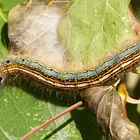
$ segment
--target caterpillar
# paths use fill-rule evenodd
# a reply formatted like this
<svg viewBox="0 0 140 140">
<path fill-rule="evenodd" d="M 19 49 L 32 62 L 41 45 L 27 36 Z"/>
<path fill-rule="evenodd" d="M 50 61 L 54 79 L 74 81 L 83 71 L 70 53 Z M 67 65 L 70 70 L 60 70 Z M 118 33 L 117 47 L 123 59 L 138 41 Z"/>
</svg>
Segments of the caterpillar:
<svg viewBox="0 0 140 140">
<path fill-rule="evenodd" d="M 43 65 L 35 61 L 33 61 L 29 59 L 22 56 L 14 55 L 7 59 L 2 60 L 0 63 L 0 70 L 2 74 L 3 75 L 8 75 L 16 73 L 24 74 L 36 79 L 37 80 L 54 88 L 65 90 L 79 90 L 86 89 L 90 87 L 111 85 L 111 83 L 115 82 L 119 77 L 120 75 L 134 67 L 138 65 L 140 61 L 140 43 L 138 43 L 116 55 L 96 68 L 96 69 L 78 73 L 61 73 L 52 69 L 48 68 L 47 68 Z M 2 80 L 4 76 L 2 76 L 1 75 L 1 80 Z"/>
</svg>

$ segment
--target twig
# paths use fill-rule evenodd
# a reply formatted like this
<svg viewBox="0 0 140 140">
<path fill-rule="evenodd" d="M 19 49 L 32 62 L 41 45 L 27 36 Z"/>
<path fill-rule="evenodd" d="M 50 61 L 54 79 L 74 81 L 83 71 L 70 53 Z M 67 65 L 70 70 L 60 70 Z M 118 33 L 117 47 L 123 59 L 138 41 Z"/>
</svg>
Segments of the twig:
<svg viewBox="0 0 140 140">
<path fill-rule="evenodd" d="M 55 116 L 49 120 L 43 123 L 32 130 L 26 134 L 22 137 L 21 136 L 20 140 L 25 140 L 31 136 L 32 135 L 38 132 L 38 131 L 46 126 L 55 120 L 59 118 L 65 114 L 77 108 L 83 104 L 82 100 L 81 102 L 80 100 L 79 102 L 73 105 L 59 114 Z"/>
</svg>

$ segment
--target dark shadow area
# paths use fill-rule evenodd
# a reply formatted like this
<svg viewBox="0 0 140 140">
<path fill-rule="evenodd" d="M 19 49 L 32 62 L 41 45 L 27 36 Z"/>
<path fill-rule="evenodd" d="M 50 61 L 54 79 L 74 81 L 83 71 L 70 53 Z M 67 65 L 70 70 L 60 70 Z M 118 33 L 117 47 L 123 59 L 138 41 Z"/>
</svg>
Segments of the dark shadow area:
<svg viewBox="0 0 140 140">
<path fill-rule="evenodd" d="M 126 109 L 127 107 L 127 110 L 128 118 L 137 125 L 138 129 L 139 128 L 140 122 L 140 115 L 137 111 L 137 105 L 131 104 L 127 104 Z"/>
<path fill-rule="evenodd" d="M 93 139 L 97 140 L 101 140 L 101 139 L 103 135 L 102 131 L 101 130 L 98 126 L 96 122 L 96 119 L 88 108 L 88 105 L 85 109 L 81 110 L 75 110 L 71 112 L 71 115 L 76 124 L 77 129 L 80 131 L 81 136 L 83 140 L 93 140 Z"/>
<path fill-rule="evenodd" d="M 127 106 L 126 106 L 129 119 L 136 124 L 139 129 L 140 123 L 140 115 L 137 111 L 137 105 L 133 104 L 127 104 Z M 132 91 L 130 92 L 133 92 L 135 97 L 132 98 L 139 99 L 140 99 L 140 79 L 137 84 L 135 89 Z"/>
<path fill-rule="evenodd" d="M 132 9 L 133 13 L 140 22 L 140 1 L 138 0 L 131 0 L 130 4 Z"/>
<path fill-rule="evenodd" d="M 8 36 L 8 24 L 6 22 L 3 26 L 1 33 L 1 40 L 4 46 L 9 50 L 10 48 L 10 42 Z"/>
<path fill-rule="evenodd" d="M 64 123 L 56 129 L 49 134 L 44 138 L 42 139 L 45 140 L 46 140 L 50 138 L 55 134 L 62 129 L 67 125 L 73 121 L 73 119 L 70 119 Z"/>
<path fill-rule="evenodd" d="M 135 89 L 134 90 L 135 96 L 138 100 L 140 97 L 140 79 L 137 84 Z"/>
</svg>

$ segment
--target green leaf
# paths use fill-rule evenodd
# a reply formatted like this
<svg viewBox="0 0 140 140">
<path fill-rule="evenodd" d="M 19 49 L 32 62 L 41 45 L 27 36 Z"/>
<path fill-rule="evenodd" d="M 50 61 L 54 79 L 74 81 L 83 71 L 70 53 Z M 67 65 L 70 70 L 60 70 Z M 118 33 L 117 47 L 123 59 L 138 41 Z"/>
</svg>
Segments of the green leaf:
<svg viewBox="0 0 140 140">
<path fill-rule="evenodd" d="M 9 10 L 16 5 L 16 4 L 25 2 L 25 0 L 9 0 L 11 1 L 7 0 L 0 0 L 0 6 L 2 9 Z"/>
<path fill-rule="evenodd" d="M 67 15 L 64 19 L 61 24 L 60 33 L 64 40 L 66 45 L 65 46 L 68 50 L 69 51 L 73 61 L 77 64 L 77 63 L 83 65 L 82 64 L 88 69 L 97 67 L 100 64 L 104 62 L 104 61 L 125 48 L 126 48 L 131 44 L 127 44 L 127 43 L 133 42 L 133 38 L 135 38 L 135 37 L 132 32 L 132 28 L 131 21 L 128 15 L 128 11 L 127 10 L 129 2 L 128 0 L 119 1 L 119 0 L 114 1 L 110 0 L 106 1 L 106 0 L 95 1 L 91 0 L 79 0 L 74 2 L 69 6 Z"/>
</svg>

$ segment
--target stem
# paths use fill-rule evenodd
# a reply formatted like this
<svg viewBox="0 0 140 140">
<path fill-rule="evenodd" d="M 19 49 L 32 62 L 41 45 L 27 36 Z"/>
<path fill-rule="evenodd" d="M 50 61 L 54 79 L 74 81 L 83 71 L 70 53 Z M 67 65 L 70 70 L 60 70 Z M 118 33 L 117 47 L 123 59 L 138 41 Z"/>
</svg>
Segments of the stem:
<svg viewBox="0 0 140 140">
<path fill-rule="evenodd" d="M 3 13 L 1 7 L 0 9 L 0 17 L 4 20 L 2 21 L 7 22 L 7 20 Z"/>
<path fill-rule="evenodd" d="M 62 116 L 67 113 L 77 108 L 83 104 L 83 103 L 84 102 L 80 101 L 70 107 L 59 114 L 55 116 L 49 120 L 43 123 L 32 130 L 26 134 L 22 137 L 21 136 L 20 140 L 25 140 L 31 136 L 32 135 L 36 133 L 41 129 L 48 125 L 49 124 Z"/>
</svg>

